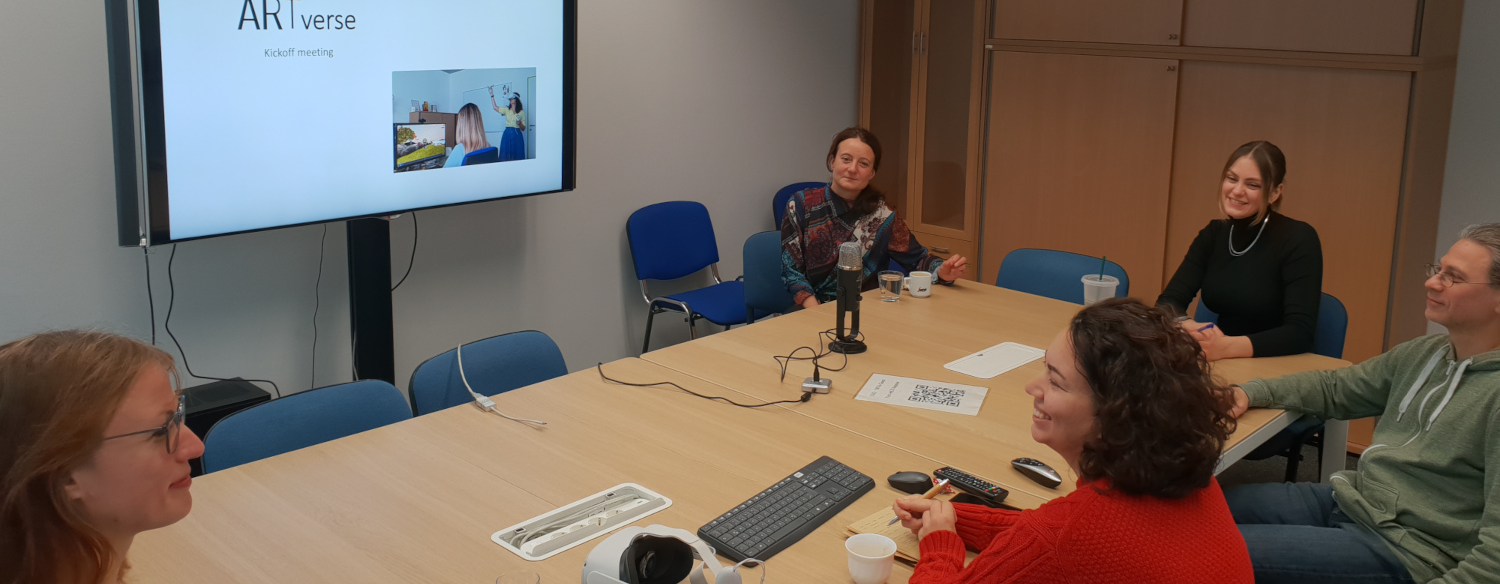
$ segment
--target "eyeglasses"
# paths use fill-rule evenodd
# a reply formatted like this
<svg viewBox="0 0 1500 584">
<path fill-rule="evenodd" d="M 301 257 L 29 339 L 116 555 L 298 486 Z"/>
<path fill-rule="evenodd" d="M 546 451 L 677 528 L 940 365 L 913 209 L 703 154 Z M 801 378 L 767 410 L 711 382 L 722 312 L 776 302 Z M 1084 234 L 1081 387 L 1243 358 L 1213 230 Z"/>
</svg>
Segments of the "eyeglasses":
<svg viewBox="0 0 1500 584">
<path fill-rule="evenodd" d="M 149 434 L 152 439 L 165 438 L 166 449 L 169 455 L 174 453 L 178 443 L 185 416 L 185 395 L 179 395 L 177 411 L 166 423 L 159 427 L 113 436 L 105 437 L 105 441 L 145 434 Z"/>
<path fill-rule="evenodd" d="M 1443 288 L 1447 288 L 1457 284 L 1490 284 L 1490 282 L 1470 282 L 1459 280 L 1455 280 L 1455 276 L 1451 272 L 1443 271 L 1441 266 L 1437 264 L 1426 264 L 1426 274 L 1429 279 L 1435 276 L 1439 277 L 1439 282 Z"/>
</svg>

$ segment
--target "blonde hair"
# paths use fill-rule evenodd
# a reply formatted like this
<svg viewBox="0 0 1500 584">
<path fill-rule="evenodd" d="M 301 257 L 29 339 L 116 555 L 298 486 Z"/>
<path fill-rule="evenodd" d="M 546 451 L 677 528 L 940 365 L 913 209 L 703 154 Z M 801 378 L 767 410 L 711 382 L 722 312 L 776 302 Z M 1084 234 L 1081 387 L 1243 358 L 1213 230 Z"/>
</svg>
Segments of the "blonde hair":
<svg viewBox="0 0 1500 584">
<path fill-rule="evenodd" d="M 124 562 L 120 574 L 106 574 L 117 555 L 103 535 L 90 524 L 82 506 L 68 497 L 64 489 L 74 470 L 89 461 L 102 443 L 104 431 L 143 367 L 153 364 L 164 367 L 176 382 L 177 376 L 172 357 L 156 347 L 112 333 L 73 330 L 40 333 L 0 346 L 0 584 L 43 582 L 63 584 L 93 584 L 123 576 Z"/>
<path fill-rule="evenodd" d="M 464 146 L 466 154 L 471 153 L 489 147 L 485 132 L 480 108 L 471 102 L 461 108 L 457 114 L 457 124 L 455 140 Z"/>
</svg>

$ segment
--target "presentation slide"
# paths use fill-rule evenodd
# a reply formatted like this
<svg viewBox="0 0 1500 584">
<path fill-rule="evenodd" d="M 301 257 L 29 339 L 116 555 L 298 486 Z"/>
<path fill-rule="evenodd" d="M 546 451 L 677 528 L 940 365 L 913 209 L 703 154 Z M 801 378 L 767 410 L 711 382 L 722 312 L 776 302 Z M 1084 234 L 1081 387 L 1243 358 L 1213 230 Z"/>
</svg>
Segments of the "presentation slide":
<svg viewBox="0 0 1500 584">
<path fill-rule="evenodd" d="M 159 6 L 170 238 L 181 239 L 558 190 L 563 185 L 563 18 L 561 2 L 541 0 L 430 0 L 418 3 L 368 0 L 160 0 Z"/>
</svg>

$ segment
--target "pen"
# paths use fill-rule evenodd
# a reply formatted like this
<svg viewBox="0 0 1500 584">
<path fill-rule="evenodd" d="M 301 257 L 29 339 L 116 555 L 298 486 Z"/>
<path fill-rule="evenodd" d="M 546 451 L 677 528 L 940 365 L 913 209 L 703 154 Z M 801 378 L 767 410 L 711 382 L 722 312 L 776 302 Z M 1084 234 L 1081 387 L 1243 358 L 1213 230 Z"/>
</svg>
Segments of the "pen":
<svg viewBox="0 0 1500 584">
<path fill-rule="evenodd" d="M 1208 323 L 1201 327 L 1196 330 L 1196 332 L 1203 332 L 1211 328 L 1215 327 L 1215 323 Z"/>
<path fill-rule="evenodd" d="M 941 492 L 948 483 L 950 479 L 943 479 L 934 484 L 934 485 L 931 489 L 922 495 L 922 499 L 931 499 Z M 895 517 L 887 524 L 888 526 L 893 525 L 899 521 L 900 517 Z"/>
</svg>

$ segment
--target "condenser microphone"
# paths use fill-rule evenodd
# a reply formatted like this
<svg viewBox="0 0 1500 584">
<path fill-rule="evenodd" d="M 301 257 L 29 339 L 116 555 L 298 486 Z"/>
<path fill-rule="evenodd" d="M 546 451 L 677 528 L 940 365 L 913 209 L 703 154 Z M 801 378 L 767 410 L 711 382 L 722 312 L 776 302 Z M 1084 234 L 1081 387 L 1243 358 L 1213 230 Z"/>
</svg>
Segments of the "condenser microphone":
<svg viewBox="0 0 1500 584">
<path fill-rule="evenodd" d="M 845 242 L 839 246 L 839 258 L 836 271 L 837 279 L 836 305 L 837 317 L 836 339 L 829 346 L 830 351 L 847 354 L 855 354 L 865 352 L 868 347 L 859 339 L 859 309 L 863 270 L 863 250 L 858 242 Z M 846 313 L 850 313 L 850 325 L 846 332 L 845 324 Z"/>
</svg>

